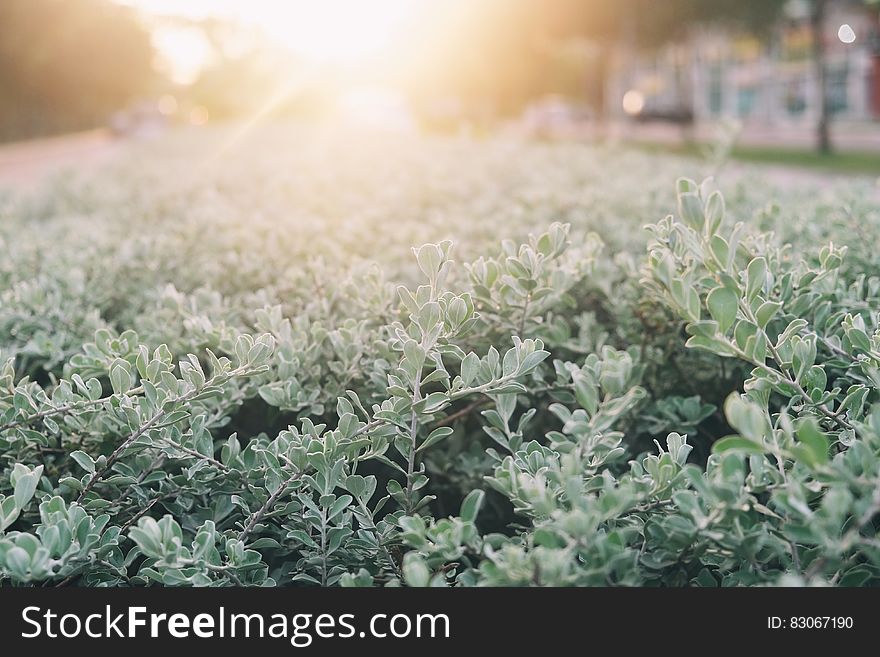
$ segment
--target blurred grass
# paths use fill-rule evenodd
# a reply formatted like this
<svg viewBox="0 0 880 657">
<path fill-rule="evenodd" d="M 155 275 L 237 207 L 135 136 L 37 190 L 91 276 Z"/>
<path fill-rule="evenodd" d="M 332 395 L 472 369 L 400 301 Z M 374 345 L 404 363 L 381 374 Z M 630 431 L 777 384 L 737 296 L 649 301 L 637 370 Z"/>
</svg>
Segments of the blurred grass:
<svg viewBox="0 0 880 657">
<path fill-rule="evenodd" d="M 739 146 L 733 149 L 730 155 L 731 159 L 742 162 L 804 168 L 842 174 L 880 175 L 880 153 L 862 152 L 835 152 L 825 155 L 812 150 L 781 147 Z M 673 154 L 697 157 L 704 157 L 710 145 L 694 142 L 675 144 L 665 144 L 643 141 L 632 141 L 630 145 L 653 154 Z"/>
</svg>

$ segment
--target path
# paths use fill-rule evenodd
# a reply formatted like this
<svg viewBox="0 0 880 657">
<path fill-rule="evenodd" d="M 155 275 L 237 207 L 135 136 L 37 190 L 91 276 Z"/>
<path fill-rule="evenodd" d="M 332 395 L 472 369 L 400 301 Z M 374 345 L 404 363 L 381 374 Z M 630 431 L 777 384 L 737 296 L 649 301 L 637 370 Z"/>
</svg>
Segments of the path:
<svg viewBox="0 0 880 657">
<path fill-rule="evenodd" d="M 0 144 L 0 188 L 10 188 L 18 190 L 32 189 L 48 176 L 62 169 L 74 167 L 80 170 L 84 167 L 92 167 L 110 158 L 120 148 L 120 142 L 106 130 L 100 129 L 57 137 L 5 144 Z"/>
</svg>

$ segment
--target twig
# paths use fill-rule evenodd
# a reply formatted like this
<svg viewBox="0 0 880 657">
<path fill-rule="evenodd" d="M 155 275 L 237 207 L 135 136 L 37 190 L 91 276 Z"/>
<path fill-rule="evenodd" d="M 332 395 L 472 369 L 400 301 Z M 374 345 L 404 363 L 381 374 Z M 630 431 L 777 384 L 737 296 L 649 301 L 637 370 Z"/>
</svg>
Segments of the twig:
<svg viewBox="0 0 880 657">
<path fill-rule="evenodd" d="M 778 366 L 787 383 L 793 385 L 808 405 L 815 408 L 821 413 L 844 428 L 850 430 L 854 430 L 854 426 L 821 403 L 813 403 L 808 393 L 796 379 L 789 368 L 784 365 L 784 361 L 773 343 L 764 331 L 768 350 L 771 356 Z M 747 319 L 757 326 L 760 325 L 750 308 L 740 300 L 739 304 L 740 308 Z M 779 374 L 761 362 L 751 359 L 741 350 L 735 346 L 736 350 L 742 358 L 753 363 L 759 367 L 774 374 Z"/>
<path fill-rule="evenodd" d="M 166 417 L 170 413 L 170 409 L 174 408 L 191 400 L 207 388 L 216 385 L 222 380 L 228 380 L 247 371 L 247 367 L 242 367 L 220 375 L 216 375 L 199 387 L 192 390 L 176 399 L 165 403 L 165 407 L 152 416 L 149 420 L 135 431 L 114 450 L 107 459 L 105 466 L 99 471 L 94 473 L 82 490 L 76 501 L 81 502 L 85 496 L 93 487 L 107 476 L 112 466 L 127 448 Z M 208 458 L 201 454 L 200 458 Z"/>
<path fill-rule="evenodd" d="M 454 413 L 436 422 L 433 426 L 437 427 L 448 426 L 452 424 L 457 420 L 468 415 L 481 406 L 488 405 L 488 400 L 481 399 L 474 402 Z"/>
<path fill-rule="evenodd" d="M 150 501 L 147 505 L 126 522 L 120 529 L 120 535 L 124 532 L 150 511 L 156 504 L 170 496 L 172 493 L 166 493 Z"/>
<path fill-rule="evenodd" d="M 205 455 L 198 451 L 184 446 L 166 439 L 165 442 L 173 448 L 183 452 L 192 457 L 200 460 L 204 460 L 221 470 L 227 474 L 231 474 L 237 471 L 224 464 L 218 460 L 210 456 Z"/>
<path fill-rule="evenodd" d="M 102 404 L 110 400 L 112 396 L 108 397 L 104 397 L 94 400 L 83 400 L 58 407 L 53 407 L 18 420 L 10 421 L 0 426 L 0 432 L 21 426 L 27 425 L 33 422 L 49 417 L 74 411 L 79 409 Z M 144 391 L 142 386 L 131 390 L 126 394 L 138 394 Z"/>
<path fill-rule="evenodd" d="M 252 515 L 247 524 L 239 535 L 239 540 L 243 542 L 254 529 L 257 524 L 282 495 L 289 485 L 302 476 L 303 472 L 297 472 L 282 482 L 279 486 L 269 497 L 259 510 Z"/>
<path fill-rule="evenodd" d="M 410 427 L 410 448 L 407 459 L 407 475 L 406 496 L 407 514 L 411 514 L 413 509 L 411 498 L 413 491 L 413 477 L 415 466 L 415 456 L 417 447 L 418 421 L 418 414 L 413 407 Z M 423 369 L 419 367 L 415 379 L 412 403 L 414 405 L 421 399 L 420 390 L 420 381 Z"/>
<path fill-rule="evenodd" d="M 163 410 L 157 413 L 144 424 L 135 431 L 114 450 L 107 459 L 105 467 L 93 474 L 76 499 L 76 503 L 81 503 L 88 492 L 90 492 L 95 485 L 106 477 L 112 466 L 125 450 L 139 438 L 152 428 L 166 416 L 167 412 Z"/>
</svg>

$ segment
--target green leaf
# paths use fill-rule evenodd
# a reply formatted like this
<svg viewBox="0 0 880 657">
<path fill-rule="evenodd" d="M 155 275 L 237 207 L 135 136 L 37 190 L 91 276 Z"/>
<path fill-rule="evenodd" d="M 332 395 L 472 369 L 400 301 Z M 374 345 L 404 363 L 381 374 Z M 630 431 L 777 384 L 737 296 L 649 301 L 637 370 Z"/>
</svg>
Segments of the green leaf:
<svg viewBox="0 0 880 657">
<path fill-rule="evenodd" d="M 421 247 L 413 249 L 420 269 L 427 277 L 432 278 L 439 270 L 443 259 L 443 255 L 438 245 L 434 244 L 426 244 Z"/>
<path fill-rule="evenodd" d="M 474 522 L 476 519 L 486 494 L 481 490 L 477 489 L 470 492 L 464 499 L 461 505 L 459 516 L 465 522 Z"/>
<path fill-rule="evenodd" d="M 747 288 L 746 297 L 750 300 L 756 296 L 761 290 L 765 284 L 767 273 L 767 265 L 766 260 L 762 257 L 757 257 L 752 260 L 747 267 L 746 288 Z"/>
<path fill-rule="evenodd" d="M 417 453 L 439 442 L 453 433 L 453 428 L 446 426 L 435 428 L 416 450 Z"/>
<path fill-rule="evenodd" d="M 293 539 L 298 542 L 309 547 L 317 548 L 318 544 L 311 538 L 308 533 L 303 530 L 292 530 L 288 532 L 287 537 Z"/>
<path fill-rule="evenodd" d="M 14 488 L 14 493 L 15 505 L 20 509 L 24 509 L 30 501 L 34 495 L 38 484 L 40 476 L 38 472 L 33 472 L 18 478 Z"/>
<path fill-rule="evenodd" d="M 404 355 L 414 369 L 415 372 L 424 365 L 426 355 L 424 349 L 414 340 L 407 340 L 404 344 Z"/>
<path fill-rule="evenodd" d="M 128 533 L 129 538 L 137 545 L 144 554 L 150 557 L 158 559 L 163 558 L 165 553 L 162 541 L 162 534 L 157 522 L 152 518 L 141 518 L 137 526 L 130 529 Z"/>
<path fill-rule="evenodd" d="M 438 411 L 448 403 L 449 396 L 445 393 L 441 392 L 432 392 L 426 396 L 420 401 L 413 405 L 417 413 L 432 413 Z"/>
<path fill-rule="evenodd" d="M 364 477 L 359 475 L 350 475 L 345 479 L 344 486 L 355 498 L 360 498 L 366 490 L 366 481 Z"/>
<path fill-rule="evenodd" d="M 714 234 L 720 226 L 723 220 L 725 212 L 725 206 L 724 199 L 720 192 L 714 190 L 710 195 L 706 203 L 705 215 L 706 225 L 706 232 L 710 235 Z"/>
<path fill-rule="evenodd" d="M 725 357 L 732 357 L 736 355 L 736 351 L 729 345 L 720 339 L 708 338 L 704 336 L 694 336 L 689 338 L 686 342 L 686 347 L 700 349 Z"/>
<path fill-rule="evenodd" d="M 704 218 L 703 205 L 697 192 L 684 192 L 679 194 L 678 198 L 679 206 L 679 216 L 691 229 L 700 230 L 704 227 Z"/>
<path fill-rule="evenodd" d="M 404 578 L 408 586 L 415 587 L 426 587 L 429 585 L 431 573 L 421 556 L 414 552 L 410 552 L 405 555 L 402 567 Z"/>
<path fill-rule="evenodd" d="M 810 456 L 811 465 L 816 465 L 828 462 L 829 454 L 830 440 L 819 428 L 816 422 L 809 417 L 801 422 L 796 431 L 797 436 L 800 441 L 807 449 Z"/>
<path fill-rule="evenodd" d="M 479 371 L 480 363 L 480 359 L 472 351 L 466 355 L 461 364 L 461 376 L 465 386 L 471 386 L 473 382 L 474 382 Z"/>
<path fill-rule="evenodd" d="M 729 247 L 727 241 L 722 237 L 718 235 L 713 235 L 710 240 L 710 250 L 722 269 L 726 269 L 729 258 Z"/>
<path fill-rule="evenodd" d="M 130 367 L 128 363 L 120 359 L 116 359 L 111 365 L 109 371 L 109 376 L 113 392 L 117 394 L 123 394 L 128 392 L 133 384 L 133 379 Z"/>
<path fill-rule="evenodd" d="M 13 497 L 0 498 L 0 533 L 8 527 L 20 516 L 21 509 L 17 507 L 16 502 L 13 495 Z"/>
<path fill-rule="evenodd" d="M 714 443 L 712 446 L 713 453 L 722 453 L 734 451 L 737 452 L 744 452 L 754 454 L 762 454 L 766 451 L 763 446 L 751 440 L 738 436 L 733 435 L 722 438 Z"/>
<path fill-rule="evenodd" d="M 70 454 L 71 458 L 81 467 L 89 473 L 94 474 L 96 469 L 94 461 L 90 455 L 83 451 L 77 450 Z"/>
<path fill-rule="evenodd" d="M 175 424 L 187 418 L 190 414 L 184 410 L 177 410 L 167 414 L 161 422 L 155 425 L 155 428 L 161 428 Z"/>
<path fill-rule="evenodd" d="M 331 520 L 341 513 L 352 503 L 353 499 L 351 495 L 342 495 L 337 498 L 329 508 L 327 518 Z"/>
<path fill-rule="evenodd" d="M 595 414 L 598 409 L 599 395 L 598 387 L 594 379 L 590 376 L 585 374 L 580 371 L 576 371 L 572 376 L 574 388 L 575 396 L 580 406 L 591 415 Z"/>
<path fill-rule="evenodd" d="M 759 327 L 763 329 L 767 326 L 782 306 L 782 303 L 771 301 L 765 301 L 758 309 L 755 314 Z"/>
<path fill-rule="evenodd" d="M 27 552 L 22 547 L 14 546 L 6 552 L 5 558 L 6 566 L 14 577 L 20 580 L 27 580 L 28 571 L 30 567 L 31 559 Z"/>
<path fill-rule="evenodd" d="M 710 292 L 707 298 L 707 305 L 710 315 L 719 324 L 719 329 L 722 333 L 726 333 L 732 326 L 736 318 L 738 303 L 738 295 L 727 287 L 721 286 L 714 289 Z"/>
</svg>

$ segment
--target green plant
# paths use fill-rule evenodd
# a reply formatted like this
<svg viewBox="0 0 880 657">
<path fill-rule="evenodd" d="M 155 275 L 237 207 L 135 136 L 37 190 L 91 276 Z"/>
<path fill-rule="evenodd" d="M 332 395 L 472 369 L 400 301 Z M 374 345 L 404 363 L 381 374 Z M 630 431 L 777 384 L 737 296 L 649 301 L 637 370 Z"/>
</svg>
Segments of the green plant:
<svg viewBox="0 0 880 657">
<path fill-rule="evenodd" d="M 127 163 L 105 172 L 100 187 L 87 178 L 56 181 L 48 194 L 8 203 L 0 241 L 22 245 L 0 264 L 0 458 L 0 583 L 16 585 L 371 586 L 876 584 L 880 579 L 876 526 L 880 509 L 880 261 L 865 239 L 834 247 L 853 233 L 880 235 L 878 213 L 858 184 L 846 189 L 853 202 L 841 208 L 807 195 L 769 206 L 767 192 L 732 180 L 727 203 L 711 184 L 680 180 L 675 197 L 666 191 L 662 172 L 688 163 L 558 145 L 527 145 L 512 159 L 509 144 L 418 143 L 393 155 L 419 172 L 410 188 L 395 186 L 397 171 L 373 155 L 388 144 L 327 144 L 284 157 L 309 174 L 299 181 L 265 171 L 255 155 L 231 172 L 193 180 L 169 175 L 169 153 L 193 148 L 185 134 L 153 147 L 135 169 L 142 186 L 132 187 Z M 658 216 L 677 199 L 679 209 L 639 237 L 625 217 Z M 355 161 L 340 159 L 326 180 L 319 165 L 327 148 L 345 148 Z M 633 195 L 626 179 L 642 166 L 643 191 Z M 386 217 L 424 216 L 389 232 Z M 607 168 L 622 172 L 621 180 L 598 175 Z M 519 240 L 495 240 L 500 227 Z"/>
</svg>

